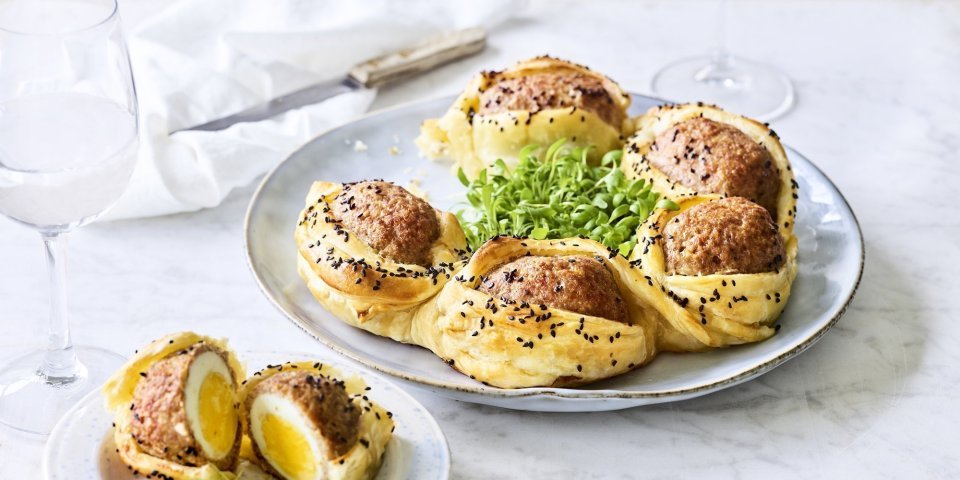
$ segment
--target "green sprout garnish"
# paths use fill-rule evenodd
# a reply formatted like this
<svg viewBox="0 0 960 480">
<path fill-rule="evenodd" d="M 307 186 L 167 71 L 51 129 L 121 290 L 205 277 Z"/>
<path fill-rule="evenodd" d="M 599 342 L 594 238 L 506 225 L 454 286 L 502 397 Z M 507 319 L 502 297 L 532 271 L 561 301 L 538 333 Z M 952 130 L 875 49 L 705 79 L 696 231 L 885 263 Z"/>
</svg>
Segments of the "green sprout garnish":
<svg viewBox="0 0 960 480">
<path fill-rule="evenodd" d="M 629 181 L 618 167 L 623 153 L 620 149 L 604 154 L 598 167 L 589 165 L 587 159 L 591 147 L 569 147 L 562 138 L 547 148 L 542 158 L 538 156 L 539 146 L 530 144 L 520 151 L 518 164 L 510 171 L 502 159 L 480 173 L 477 179 L 469 181 L 461 168 L 457 177 L 467 189 L 466 195 L 469 206 L 456 214 L 463 228 L 469 245 L 475 250 L 488 239 L 501 234 L 538 239 L 559 239 L 573 237 L 586 237 L 597 241 L 626 257 L 637 243 L 636 232 L 638 226 L 657 208 L 678 209 L 677 205 L 669 199 L 664 199 L 641 179 Z"/>
</svg>

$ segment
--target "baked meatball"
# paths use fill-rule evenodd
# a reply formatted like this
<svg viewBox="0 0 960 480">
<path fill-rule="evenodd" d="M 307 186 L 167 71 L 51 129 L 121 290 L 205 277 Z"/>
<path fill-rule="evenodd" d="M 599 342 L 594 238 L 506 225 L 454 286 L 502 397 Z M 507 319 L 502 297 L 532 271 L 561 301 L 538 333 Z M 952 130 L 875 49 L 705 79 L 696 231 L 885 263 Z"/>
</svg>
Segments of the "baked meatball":
<svg viewBox="0 0 960 480">
<path fill-rule="evenodd" d="M 746 198 L 762 206 L 775 217 L 777 202 L 781 185 L 778 168 L 774 164 L 771 154 L 760 144 L 754 141 L 734 126 L 700 117 L 681 122 L 657 136 L 647 156 L 648 161 L 672 180 L 699 193 L 712 193 Z"/>
<path fill-rule="evenodd" d="M 384 257 L 402 263 L 427 266 L 431 263 L 430 253 L 431 247 L 440 234 L 440 222 L 436 211 L 425 201 L 413 195 L 403 188 L 385 181 L 365 181 L 344 185 L 343 190 L 333 201 L 332 209 L 335 216 L 349 232 L 356 235 Z"/>
<path fill-rule="evenodd" d="M 343 383 L 312 372 L 292 370 L 273 375 L 255 386 L 247 398 L 246 410 L 248 420 L 253 405 L 261 395 L 272 394 L 283 398 L 299 408 L 310 424 L 327 444 L 328 450 L 334 458 L 344 455 L 358 442 L 360 423 L 360 409 L 351 401 Z M 254 449 L 260 449 L 254 441 Z"/>
<path fill-rule="evenodd" d="M 578 72 L 561 70 L 552 72 L 536 73 L 522 77 L 506 78 L 489 86 L 480 96 L 479 114 L 489 114 L 507 111 L 526 111 L 534 114 L 542 110 L 555 108 L 574 107 L 595 113 L 604 121 L 619 130 L 625 118 L 625 113 L 613 100 L 600 78 Z"/>
<path fill-rule="evenodd" d="M 135 388 L 132 405 L 131 434 L 143 451 L 155 457 L 166 459 L 185 466 L 198 466 L 211 463 L 222 469 L 232 468 L 239 450 L 241 430 L 235 404 L 237 386 L 224 353 L 218 349 L 208 345 L 198 344 L 176 353 L 153 364 L 142 376 Z M 218 372 L 227 374 L 229 378 L 222 379 L 229 383 L 223 386 L 227 391 L 206 391 L 201 383 L 196 391 L 190 392 L 190 376 Z M 190 409 L 188 395 L 194 395 L 193 400 L 198 401 L 196 397 L 205 393 L 214 397 L 206 400 L 226 402 L 223 413 L 213 418 L 196 418 L 207 410 L 199 406 Z M 221 438 L 208 438 L 206 444 L 198 438 L 201 433 Z M 216 427 L 208 432 L 198 432 L 197 428 L 203 428 L 204 424 Z M 226 452 L 214 459 L 215 452 L 211 451 L 215 446 Z M 199 368 L 191 368 L 198 363 Z"/>
<path fill-rule="evenodd" d="M 699 204 L 675 216 L 663 229 L 663 249 L 668 273 L 684 275 L 741 274 L 772 272 L 780 268 L 785 262 L 785 248 L 783 240 L 768 211 L 749 200 L 739 197 L 731 197 Z"/>
<path fill-rule="evenodd" d="M 571 256 L 526 256 L 504 264 L 490 272 L 483 280 L 477 289 L 509 302 L 526 302 L 532 304 L 541 304 L 582 314 L 599 317 L 626 323 L 628 319 L 627 310 L 615 280 L 603 263 L 591 257 L 575 255 Z"/>
</svg>

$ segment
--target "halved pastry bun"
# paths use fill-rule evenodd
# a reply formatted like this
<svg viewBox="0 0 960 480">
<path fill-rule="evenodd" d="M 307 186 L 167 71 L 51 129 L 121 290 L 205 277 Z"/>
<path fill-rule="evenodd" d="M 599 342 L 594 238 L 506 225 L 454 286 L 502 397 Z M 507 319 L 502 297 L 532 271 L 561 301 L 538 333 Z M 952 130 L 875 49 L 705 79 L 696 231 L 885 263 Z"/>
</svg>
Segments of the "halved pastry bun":
<svg viewBox="0 0 960 480">
<path fill-rule="evenodd" d="M 797 270 L 797 239 L 789 229 L 779 229 L 785 256 L 780 267 L 767 272 L 754 273 L 684 275 L 668 272 L 664 249 L 666 227 L 680 215 L 700 205 L 720 201 L 722 197 L 714 195 L 696 195 L 677 198 L 679 211 L 660 210 L 654 212 L 638 229 L 638 244 L 631 256 L 631 263 L 639 269 L 643 277 L 637 300 L 653 309 L 662 326 L 657 348 L 667 351 L 696 351 L 758 341 L 768 338 L 776 332 L 774 324 L 786 305 Z M 761 207 L 754 205 L 756 209 L 766 214 Z"/>
<path fill-rule="evenodd" d="M 685 121 L 701 118 L 736 128 L 768 152 L 779 177 L 779 192 L 775 200 L 775 207 L 770 211 L 785 238 L 791 235 L 796 214 L 797 186 L 789 161 L 776 133 L 767 126 L 754 120 L 723 110 L 718 107 L 701 103 L 692 104 L 666 105 L 652 108 L 634 121 L 636 130 L 626 142 L 621 168 L 628 178 L 641 178 L 652 183 L 653 189 L 668 198 L 675 200 L 686 196 L 697 195 L 696 191 L 669 177 L 646 158 L 654 147 L 657 137 Z M 725 192 L 700 192 L 720 194 Z"/>
<path fill-rule="evenodd" d="M 244 428 L 250 438 L 253 455 L 250 460 L 280 479 L 332 479 L 341 480 L 370 479 L 377 475 L 386 446 L 392 437 L 394 426 L 391 413 L 369 398 L 370 391 L 365 382 L 357 377 L 344 378 L 336 368 L 320 363 L 298 362 L 272 366 L 254 374 L 243 386 L 242 395 Z M 249 468 L 248 478 L 257 478 L 255 470 Z"/>
<path fill-rule="evenodd" d="M 239 385 L 245 375 L 243 367 L 224 341 L 187 332 L 162 337 L 143 348 L 106 382 L 103 388 L 106 408 L 115 414 L 114 438 L 120 458 L 133 470 L 142 474 L 158 473 L 168 478 L 180 480 L 218 480 L 235 478 L 230 471 L 236 463 L 242 435 L 238 412 Z"/>
<path fill-rule="evenodd" d="M 539 240 L 499 237 L 489 241 L 477 251 L 465 268 L 440 293 L 434 300 L 424 305 L 414 319 L 414 341 L 430 349 L 454 368 L 481 382 L 503 388 L 517 388 L 539 386 L 573 386 L 620 374 L 647 363 L 655 356 L 656 319 L 644 313 L 633 292 L 637 281 L 628 262 L 596 242 L 587 239 Z M 610 273 L 625 307 L 627 320 L 623 322 L 524 301 L 507 302 L 477 289 L 487 276 L 499 266 L 528 256 L 558 257 L 571 255 L 584 256 L 601 264 Z"/>
<path fill-rule="evenodd" d="M 627 129 L 626 111 L 630 103 L 630 97 L 612 80 L 581 65 L 545 56 L 519 62 L 503 71 L 485 71 L 475 77 L 446 113 L 440 119 L 427 119 L 421 126 L 421 133 L 416 142 L 423 154 L 430 158 L 445 158 L 454 160 L 469 178 L 474 178 L 486 167 L 501 158 L 509 165 L 515 164 L 519 150 L 530 144 L 548 145 L 564 137 L 577 146 L 595 146 L 593 157 L 620 147 Z M 560 95 L 567 95 L 568 91 L 579 97 L 604 95 L 610 99 L 605 101 L 613 113 L 606 120 L 592 110 L 574 105 L 552 106 L 533 111 L 508 109 L 485 113 L 481 98 L 488 89 L 496 87 L 501 82 L 540 74 L 570 74 L 593 80 L 591 85 L 600 85 L 584 93 L 566 85 Z M 518 90 L 506 88 L 508 94 L 514 94 Z"/>
<path fill-rule="evenodd" d="M 398 262 L 379 253 L 348 228 L 341 225 L 332 214 L 332 204 L 344 188 L 343 184 L 319 181 L 314 183 L 306 199 L 306 207 L 301 214 L 294 236 L 298 249 L 298 272 L 318 301 L 328 310 L 347 323 L 379 335 L 410 343 L 410 319 L 416 307 L 437 293 L 465 262 L 464 257 L 468 254 L 466 240 L 455 216 L 448 212 L 436 211 L 439 223 L 439 235 L 429 249 L 430 266 Z"/>
</svg>

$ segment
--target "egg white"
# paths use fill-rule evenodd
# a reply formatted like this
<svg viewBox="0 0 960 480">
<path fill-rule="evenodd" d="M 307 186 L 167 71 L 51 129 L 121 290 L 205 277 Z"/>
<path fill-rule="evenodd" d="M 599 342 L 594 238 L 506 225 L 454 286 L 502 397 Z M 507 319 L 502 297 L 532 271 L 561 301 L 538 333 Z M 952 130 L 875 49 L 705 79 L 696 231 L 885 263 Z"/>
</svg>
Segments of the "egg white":
<svg viewBox="0 0 960 480">
<path fill-rule="evenodd" d="M 228 365 L 220 355 L 212 351 L 208 351 L 199 355 L 192 363 L 189 370 L 184 391 L 186 415 L 190 428 L 205 457 L 214 460 L 218 460 L 229 454 L 233 448 L 219 451 L 204 436 L 200 416 L 200 389 L 208 375 L 219 374 L 228 382 L 232 382 L 232 377 Z"/>
</svg>

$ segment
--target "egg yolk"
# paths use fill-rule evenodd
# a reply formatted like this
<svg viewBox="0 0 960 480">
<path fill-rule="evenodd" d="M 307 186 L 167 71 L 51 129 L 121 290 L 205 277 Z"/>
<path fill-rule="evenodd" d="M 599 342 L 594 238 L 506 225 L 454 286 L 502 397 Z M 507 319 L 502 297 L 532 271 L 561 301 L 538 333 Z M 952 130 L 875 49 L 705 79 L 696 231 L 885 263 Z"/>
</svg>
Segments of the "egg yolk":
<svg viewBox="0 0 960 480">
<path fill-rule="evenodd" d="M 262 436 L 266 445 L 259 445 L 261 452 L 272 465 L 277 470 L 288 480 L 311 480 L 316 478 L 317 464 L 312 454 L 312 450 L 308 441 L 297 428 L 277 415 L 271 414 L 265 414 L 260 417 Z"/>
<path fill-rule="evenodd" d="M 231 382 L 218 373 L 211 373 L 204 379 L 199 391 L 199 416 L 202 436 L 215 452 L 208 452 L 220 456 L 224 455 L 230 451 L 235 442 L 238 426 L 238 414 L 235 407 L 236 401 L 236 395 Z"/>
</svg>

